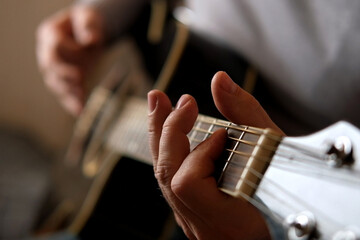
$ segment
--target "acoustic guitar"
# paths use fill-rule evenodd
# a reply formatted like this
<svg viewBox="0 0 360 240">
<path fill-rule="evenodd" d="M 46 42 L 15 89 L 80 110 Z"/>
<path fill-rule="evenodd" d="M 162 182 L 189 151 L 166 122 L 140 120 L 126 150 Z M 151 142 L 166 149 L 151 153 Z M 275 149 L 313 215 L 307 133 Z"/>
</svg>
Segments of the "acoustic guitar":
<svg viewBox="0 0 360 240">
<path fill-rule="evenodd" d="M 266 215 L 278 224 L 286 229 L 289 239 L 358 239 L 360 227 L 360 210 L 358 206 L 360 199 L 360 174 L 359 151 L 360 131 L 347 122 L 340 122 L 312 135 L 304 137 L 281 137 L 269 129 L 262 129 L 246 126 L 240 126 L 226 121 L 200 115 L 188 136 L 192 148 L 208 137 L 219 128 L 225 128 L 228 132 L 228 142 L 223 155 L 221 167 L 218 176 L 219 189 L 235 197 L 242 197 L 250 202 Z M 134 158 L 148 165 L 152 164 L 147 142 L 147 104 L 145 100 L 137 97 L 129 97 L 125 102 L 121 112 L 117 117 L 103 142 L 98 147 L 90 150 L 92 157 L 85 157 L 82 163 L 82 175 L 93 179 L 92 185 L 81 209 L 69 229 L 74 232 L 80 232 L 95 209 L 106 182 L 113 178 L 111 175 L 119 173 L 114 170 L 119 162 L 119 156 L 126 156 Z M 137 189 L 140 193 L 144 189 Z"/>
<path fill-rule="evenodd" d="M 75 126 L 74 136 L 65 159 L 66 170 L 62 175 L 63 184 L 58 190 L 60 196 L 64 199 L 42 229 L 63 229 L 77 235 L 82 239 L 105 239 L 112 238 L 137 239 L 169 239 L 174 226 L 171 213 L 160 193 L 153 175 L 151 158 L 147 141 L 147 105 L 144 95 L 149 85 L 149 74 L 144 69 L 136 54 L 132 52 L 125 61 L 120 61 L 109 73 L 101 85 L 95 88 L 82 115 Z M 225 128 L 228 133 L 228 140 L 216 174 L 220 190 L 235 197 L 244 198 L 258 208 L 268 220 L 270 224 L 275 224 L 287 239 L 360 239 L 360 163 L 359 158 L 360 144 L 360 130 L 346 122 L 340 122 L 321 131 L 305 137 L 281 137 L 271 130 L 238 125 L 217 118 L 200 115 L 188 136 L 192 149 L 219 128 Z M 133 49 L 129 44 L 125 49 Z"/>
</svg>

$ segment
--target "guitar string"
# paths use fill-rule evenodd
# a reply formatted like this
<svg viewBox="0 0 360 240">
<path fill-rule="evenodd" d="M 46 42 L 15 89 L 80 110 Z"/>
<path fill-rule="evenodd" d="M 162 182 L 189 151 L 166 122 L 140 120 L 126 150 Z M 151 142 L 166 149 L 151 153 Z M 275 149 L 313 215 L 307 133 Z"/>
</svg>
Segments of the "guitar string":
<svg viewBox="0 0 360 240">
<path fill-rule="evenodd" d="M 246 200 L 256 207 L 269 217 L 279 224 L 282 224 L 283 220 L 278 216 L 273 214 L 264 204 L 257 200 L 241 192 L 238 193 L 243 196 Z M 236 140 L 235 147 L 235 149 L 240 142 L 254 146 L 258 145 L 254 142 L 248 141 L 242 139 L 244 135 L 245 132 L 249 132 L 247 127 L 246 125 L 243 129 L 242 127 L 242 132 L 239 137 L 240 138 L 234 138 L 230 137 L 230 139 L 235 140 Z M 250 167 L 246 167 L 246 163 L 241 163 L 243 170 L 247 168 L 256 175 L 256 176 L 261 178 L 263 176 L 261 173 Z M 243 155 L 249 157 L 250 155 L 246 153 L 233 151 L 229 149 L 227 149 L 230 153 L 229 158 L 231 158 L 231 154 Z M 253 189 L 257 189 L 257 184 L 255 184 L 245 179 L 242 180 Z M 216 120 L 214 120 L 211 125 L 211 126 L 208 131 L 204 131 L 205 135 L 206 133 L 205 139 L 213 133 L 209 130 L 213 129 L 213 125 Z M 224 168 L 223 172 L 229 168 L 230 166 L 235 164 L 235 162 L 233 161 L 229 161 L 229 159 L 226 163 L 227 167 L 224 167 Z M 231 123 L 227 123 L 226 128 L 224 129 L 228 130 L 230 128 L 234 129 L 234 126 L 231 125 Z M 239 176 L 237 175 L 233 174 L 237 177 Z M 221 175 L 219 179 L 222 179 Z M 235 130 L 239 130 L 238 128 Z M 271 150 L 274 151 L 274 149 Z"/>
<path fill-rule="evenodd" d="M 238 193 L 241 195 L 252 204 L 264 213 L 266 214 L 280 224 L 281 224 L 283 220 L 275 215 L 267 208 L 262 203 L 251 197 L 241 192 Z M 241 139 L 241 136 L 243 136 L 243 132 L 238 139 L 236 138 L 231 138 L 232 140 L 236 140 L 236 145 L 240 142 L 254 146 L 258 145 L 257 144 L 256 142 L 245 141 Z M 251 154 L 235 151 L 228 149 L 226 150 L 230 152 L 230 157 L 232 153 L 233 154 L 243 155 L 248 157 L 252 155 Z M 197 128 L 198 129 L 193 129 L 191 136 L 194 136 L 194 132 L 199 131 L 199 130 L 206 134 L 208 136 L 212 134 L 213 133 L 207 130 L 201 130 Z M 250 182 L 245 179 L 243 179 L 243 183 L 244 182 L 252 188 L 257 190 L 257 184 Z M 229 164 L 229 167 L 234 164 L 241 165 L 244 170 L 246 168 L 245 163 L 236 163 L 233 161 L 227 161 L 226 164 Z M 261 179 L 263 175 L 250 167 L 248 167 L 249 171 L 253 172 L 257 177 Z M 234 176 L 236 180 L 239 176 L 234 174 L 229 176 L 232 176 L 230 177 Z M 193 138 L 193 140 L 197 140 L 198 142 L 202 142 L 198 140 Z M 226 181 L 223 186 L 226 187 Z M 226 126 L 229 128 L 230 124 Z M 240 129 L 242 130 L 248 130 L 246 129 Z M 205 139 L 207 138 L 206 136 Z"/>
<path fill-rule="evenodd" d="M 329 154 L 320 154 L 313 151 L 306 150 L 306 147 L 302 148 L 297 146 L 295 150 L 301 151 L 300 154 L 294 155 L 293 153 L 292 156 L 283 150 L 276 152 L 274 156 L 278 157 L 282 157 L 283 159 L 279 159 L 277 160 L 287 163 L 290 161 L 284 159 L 290 159 L 294 163 L 305 165 L 306 162 L 312 164 L 312 166 L 317 165 L 322 168 L 321 171 L 327 171 L 329 175 L 323 174 L 321 176 L 327 176 L 333 180 L 334 180 L 334 172 L 333 168 L 329 167 L 329 166 L 326 160 L 329 158 Z M 257 146 L 257 142 L 253 142 L 235 138 L 229 136 L 228 139 L 246 144 L 253 146 Z M 337 177 L 337 180 L 349 182 L 352 182 L 356 184 L 360 183 L 360 180 L 358 180 L 354 176 L 352 180 L 343 178 Z M 245 156 L 250 158 L 251 154 L 243 152 L 226 149 L 229 151 L 234 151 L 235 154 Z M 194 128 L 193 131 L 199 131 L 210 135 L 214 133 L 204 129 Z M 200 142 L 204 141 L 194 138 L 189 139 L 194 142 Z M 266 150 L 275 150 L 275 147 L 265 147 Z M 269 162 L 269 160 L 265 160 L 258 157 L 255 158 L 260 161 L 264 161 Z M 293 146 L 293 144 L 288 144 L 288 146 Z M 340 169 L 336 169 L 336 173 Z M 260 147 L 264 147 L 262 144 Z M 324 166 L 329 168 L 323 168 Z M 299 173 L 305 173 L 297 171 Z M 295 171 L 300 169 L 296 169 Z"/>
<path fill-rule="evenodd" d="M 256 142 L 249 141 L 235 138 L 227 136 L 227 140 L 228 139 L 248 145 L 253 146 L 257 146 L 266 150 L 275 152 L 276 148 L 271 146 L 265 145 L 260 145 Z M 301 158 L 300 159 L 297 155 L 296 157 L 292 157 L 290 158 L 291 160 L 300 161 L 306 161 L 317 164 L 322 166 L 326 165 L 326 162 L 318 161 L 319 160 L 327 159 L 325 158 L 327 157 L 311 159 Z M 250 155 L 252 154 L 239 151 L 227 149 L 227 150 L 232 151 L 237 154 L 249 157 L 252 156 Z M 278 156 L 280 156 L 289 159 L 289 154 L 284 153 L 283 151 L 274 153 Z M 189 140 L 194 143 L 199 143 L 203 141 L 204 140 L 200 140 L 193 137 L 189 137 Z M 199 132 L 205 133 L 205 132 L 209 134 L 210 135 L 214 133 L 203 129 Z M 264 160 L 258 157 L 254 156 L 257 160 L 264 161 L 268 162 L 268 160 Z M 200 130 L 198 128 L 194 128 L 193 131 L 198 131 Z M 315 157 L 313 156 L 308 156 L 313 158 Z M 305 152 L 305 156 L 307 156 L 306 154 Z"/>
<path fill-rule="evenodd" d="M 308 172 L 314 169 L 315 165 L 318 165 L 322 172 L 326 173 L 318 173 L 318 177 L 319 176 L 327 177 L 333 181 L 339 181 L 340 183 L 344 183 L 360 184 L 360 180 L 353 175 L 355 174 L 349 175 L 353 177 L 350 180 L 348 175 L 346 178 L 340 176 L 339 169 L 334 170 L 333 168 L 329 167 L 325 161 L 318 161 L 323 159 L 319 159 L 312 157 L 314 156 L 309 156 L 310 158 L 303 158 L 308 155 L 302 155 L 300 154 L 294 157 L 289 157 L 290 155 L 281 151 L 274 154 L 274 157 L 277 157 L 276 161 L 287 164 L 291 163 L 293 165 L 296 164 L 293 169 L 287 168 L 278 164 L 274 164 L 273 162 L 271 166 L 278 168 L 285 169 L 297 173 L 304 175 L 311 176 L 315 176 L 315 173 Z M 252 157 L 259 161 L 262 161 L 266 163 L 270 163 L 271 159 L 265 159 L 257 156 L 253 156 L 249 153 L 247 153 L 230 149 L 224 149 L 229 152 L 233 152 L 234 154 L 243 156 L 248 157 Z M 203 142 L 195 138 L 190 138 L 190 141 L 198 143 Z M 310 166 L 306 163 L 312 163 L 311 168 L 306 166 Z M 257 145 L 256 142 L 252 142 L 252 146 Z M 231 137 L 231 140 L 238 141 L 237 139 Z M 240 140 L 239 142 L 247 144 L 248 143 Z M 210 136 L 213 132 L 208 132 Z M 293 160 L 291 162 L 287 159 Z M 324 168 L 325 165 L 328 168 Z M 301 159 L 299 156 L 301 155 Z"/>
<path fill-rule="evenodd" d="M 265 133 L 265 129 L 243 125 L 238 125 L 227 121 L 216 119 L 217 118 L 206 117 L 203 115 L 199 115 L 196 121 L 201 123 L 208 124 L 213 124 L 213 125 L 218 127 L 227 128 L 248 133 L 254 134 L 259 136 Z M 279 140 L 282 138 L 281 137 L 271 134 L 267 134 L 266 136 L 271 139 L 275 140 Z"/>
<path fill-rule="evenodd" d="M 265 205 L 253 198 L 247 195 L 240 191 L 236 192 L 243 197 L 251 203 L 256 207 L 261 210 L 276 221 L 282 224 L 282 219 L 275 215 L 268 209 L 267 209 Z M 260 179 L 267 179 L 267 183 L 271 180 L 267 178 L 262 174 L 258 172 L 254 169 L 252 169 L 246 166 L 245 163 L 240 163 L 232 161 L 229 163 L 229 167 L 234 165 L 241 166 L 243 170 L 247 168 L 250 170 Z M 313 152 L 305 151 L 301 151 L 306 155 L 310 155 L 310 158 L 314 158 L 316 160 L 310 159 L 311 162 L 315 162 L 319 164 L 318 158 L 322 160 L 327 158 L 318 156 L 325 156 L 318 154 L 313 154 Z M 252 182 L 250 182 L 245 179 L 239 178 L 237 173 L 229 176 L 232 177 L 238 181 L 242 180 L 246 184 L 257 191 L 258 186 Z M 263 189 L 261 191 L 277 201 L 281 201 L 281 198 L 277 197 Z M 235 154 L 240 154 L 248 157 L 252 155 L 250 154 L 241 152 L 228 149 L 226 150 Z M 256 142 L 251 142 L 242 140 L 238 142 L 240 142 L 254 146 L 256 146 Z M 284 151 L 276 155 L 283 155 L 284 159 L 289 156 Z M 306 206 L 306 204 L 300 201 L 296 197 L 296 200 L 300 206 Z M 286 203 L 285 202 L 283 206 L 287 205 L 289 209 L 297 211 L 293 207 Z M 328 221 L 334 222 L 334 220 L 322 213 Z M 213 134 L 204 130 L 200 130 L 204 133 L 205 131 L 209 135 Z M 285 190 L 282 191 L 289 196 L 289 192 Z M 303 174 L 312 175 L 307 172 L 302 171 Z M 238 141 L 238 139 L 234 138 L 229 138 L 232 140 Z M 300 162 L 302 165 L 301 161 L 291 161 L 296 163 Z M 292 157 L 293 160 L 297 160 L 296 157 Z M 322 174 L 326 176 L 330 176 L 330 174 Z M 297 150 L 304 150 L 298 147 Z M 331 179 L 334 179 L 334 176 L 332 174 Z M 223 187 L 226 187 L 226 183 L 224 183 Z M 296 168 L 298 174 L 299 173 L 298 168 Z M 198 129 L 194 129 L 195 133 Z M 232 184 L 228 182 L 229 186 Z M 262 158 L 258 160 L 263 160 Z M 339 180 L 344 180 L 343 178 Z M 290 144 L 287 146 L 291 146 Z M 230 187 L 228 189 L 232 189 Z"/>
<path fill-rule="evenodd" d="M 272 212 L 262 203 L 254 198 L 250 197 L 245 194 L 240 192 L 239 194 L 251 203 L 256 207 L 263 211 L 263 212 L 268 214 L 269 216 L 277 218 L 278 219 L 273 219 L 281 223 L 282 223 L 282 218 L 281 220 L 278 216 L 274 216 Z M 239 142 L 246 144 L 254 146 L 256 146 L 256 142 L 246 141 L 247 140 L 243 140 Z M 231 129 L 243 131 L 244 129 L 238 127 L 232 126 L 226 126 Z M 252 134 L 254 134 L 261 135 L 262 133 L 260 130 L 259 132 L 253 131 L 245 131 Z M 282 198 L 278 198 L 274 195 L 270 193 L 266 193 L 269 195 L 273 198 L 279 200 Z M 249 156 L 249 154 L 238 152 L 236 150 L 235 154 L 242 154 L 246 156 Z M 252 183 L 250 187 L 254 188 L 258 186 Z M 231 141 L 232 140 L 238 141 L 236 140 L 238 139 L 230 137 Z M 215 124 L 218 126 L 222 127 L 225 125 Z M 208 134 L 210 135 L 214 132 L 209 131 Z M 266 181 L 269 181 L 269 179 L 265 177 L 261 177 L 268 180 Z M 265 189 L 261 189 L 262 192 L 265 192 Z M 230 164 L 235 164 L 231 160 Z M 287 157 L 286 153 L 283 157 Z M 259 175 L 263 175 L 262 174 L 258 172 Z M 257 171 L 254 168 L 253 171 Z M 284 192 L 286 192 L 285 189 Z"/>
<path fill-rule="evenodd" d="M 273 181 L 268 179 L 267 182 L 292 199 L 292 201 L 283 201 L 282 198 L 278 197 L 259 185 L 258 189 L 258 193 L 267 195 L 269 197 L 278 202 L 278 205 L 281 204 L 283 210 L 286 207 L 292 213 L 297 213 L 302 211 L 305 209 L 310 210 L 314 208 L 312 206 L 303 201 L 299 197 L 292 194 L 284 189 L 278 184 Z M 240 191 L 239 195 L 245 198 L 256 207 L 258 208 L 274 220 L 281 224 L 285 221 L 282 219 L 277 215 L 272 212 L 264 203 L 254 197 L 251 197 L 241 192 Z M 332 217 L 320 210 L 316 208 L 317 217 L 321 216 L 329 222 L 336 225 L 345 227 L 343 223 L 336 220 L 336 218 Z M 294 206 L 296 202 L 298 206 Z M 254 195 L 257 196 L 259 195 Z"/>
<path fill-rule="evenodd" d="M 291 157 L 291 160 L 295 160 L 299 161 L 300 159 L 302 162 L 309 161 L 313 161 L 310 163 L 314 164 L 317 164 L 322 166 L 326 165 L 329 159 L 330 159 L 330 155 L 326 154 L 320 154 L 318 153 L 314 150 L 308 150 L 308 148 L 304 146 L 302 147 L 297 146 L 296 149 L 300 150 L 302 154 L 301 158 Z M 257 142 L 253 142 L 235 138 L 228 136 L 228 139 L 241 142 L 242 143 L 253 146 L 257 146 Z M 229 128 L 236 130 L 245 132 L 247 129 L 243 126 L 237 127 L 232 124 Z M 277 150 L 274 147 L 266 145 L 260 145 L 260 147 L 265 149 L 266 150 L 273 151 Z M 213 134 L 210 132 L 204 129 L 198 128 L 194 128 L 193 131 L 198 131 L 209 134 Z M 289 154 L 283 153 L 286 151 L 282 151 L 280 152 L 275 153 L 279 156 L 283 156 L 285 158 L 289 158 Z M 293 148 L 295 148 L 293 144 L 285 143 L 287 142 L 282 142 L 282 146 L 287 146 Z M 259 130 L 259 132 L 255 133 L 256 135 L 260 136 L 263 132 L 264 131 Z M 202 121 L 208 124 L 214 124 L 213 122 L 207 121 Z M 218 126 L 222 127 L 225 125 L 223 124 L 218 124 Z M 304 156 L 307 156 L 311 158 L 304 158 Z M 254 131 L 250 133 L 254 134 Z M 268 137 L 272 135 L 266 135 Z M 324 161 L 319 161 L 319 160 L 323 160 Z M 202 120 L 197 120 L 200 121 Z"/>
<path fill-rule="evenodd" d="M 350 175 L 343 173 L 349 169 L 345 169 L 335 168 L 329 166 L 325 163 L 314 160 L 307 159 L 303 158 L 294 158 L 290 162 L 288 155 L 284 154 L 279 154 L 277 151 L 272 158 L 277 160 L 273 161 L 268 160 L 258 157 L 255 159 L 261 161 L 266 161 L 267 164 L 271 162 L 271 166 L 280 169 L 291 171 L 299 174 L 306 175 L 312 177 L 316 176 L 327 177 L 327 180 L 330 180 L 334 182 L 338 182 L 342 184 L 346 183 L 347 184 L 360 185 L 360 174 L 355 172 Z M 234 153 L 244 155 L 237 151 Z M 232 151 L 234 150 L 227 149 L 227 151 Z M 248 156 L 251 154 L 244 154 Z M 312 165 L 307 164 L 310 162 Z M 326 166 L 324 169 L 324 165 Z"/>
<path fill-rule="evenodd" d="M 350 187 L 358 188 L 360 181 L 357 177 L 353 177 L 353 175 L 342 174 L 338 173 L 339 168 L 335 170 L 337 171 L 332 171 L 332 169 L 319 169 L 323 172 L 316 171 L 310 167 L 304 168 L 299 168 L 299 166 L 291 166 L 293 163 L 289 166 L 284 166 L 283 163 L 285 162 L 281 162 L 282 164 L 272 162 L 270 166 L 287 172 L 293 172 L 304 176 L 315 177 L 326 177 L 328 180 L 336 183 L 345 184 Z M 231 166 L 244 169 L 252 170 L 257 171 L 254 169 L 252 169 L 246 166 L 246 163 L 241 162 L 237 162 L 231 161 Z M 254 171 L 253 174 L 257 176 L 260 180 L 265 179 L 267 180 L 266 176 L 263 175 L 259 172 L 255 173 Z M 234 179 L 238 179 L 238 174 L 233 174 Z M 232 177 L 232 173 L 227 173 L 227 176 Z"/>
<path fill-rule="evenodd" d="M 228 139 L 236 141 L 240 143 L 243 143 L 252 146 L 256 146 L 257 144 L 257 142 L 241 139 L 230 136 L 227 136 Z M 202 128 L 195 127 L 191 130 L 193 131 L 202 132 L 200 133 L 208 134 L 210 135 L 214 133 L 208 130 L 206 130 Z M 267 150 L 271 151 L 275 151 L 276 149 L 277 148 L 267 145 L 263 145 L 261 146 Z M 261 134 L 258 134 L 256 135 L 261 136 Z M 201 140 L 197 140 L 197 141 L 202 142 Z M 233 128 L 232 128 L 230 129 L 235 129 Z M 245 132 L 244 130 L 243 132 Z"/>
<path fill-rule="evenodd" d="M 249 202 L 253 205 L 263 213 L 273 220 L 279 224 L 283 224 L 284 220 L 279 216 L 269 209 L 264 203 L 257 199 L 256 198 L 257 195 L 255 193 L 255 197 L 250 196 L 240 191 L 236 193 L 239 195 Z M 281 199 L 270 193 L 265 190 L 266 191 L 261 191 L 264 193 L 268 195 L 269 197 L 281 202 L 283 202 Z M 245 183 L 251 187 L 251 188 L 258 189 L 258 186 L 255 184 L 246 180 L 247 179 L 243 179 L 244 183 Z M 281 206 L 286 206 L 294 212 L 299 212 L 295 208 L 289 205 L 290 204 L 286 202 Z"/>
<path fill-rule="evenodd" d="M 234 178 L 241 180 L 247 185 L 261 193 L 266 195 L 276 201 L 282 204 L 282 208 L 287 207 L 292 213 L 296 213 L 302 211 L 305 209 L 309 210 L 313 208 L 304 201 L 282 188 L 281 186 L 270 179 L 266 178 L 266 182 L 279 190 L 294 200 L 290 202 L 288 201 L 284 201 L 280 198 L 273 194 L 271 192 L 252 182 L 242 178 L 239 179 L 238 177 L 234 175 Z M 257 194 L 253 197 L 246 194 L 240 191 L 236 193 L 244 198 L 256 207 L 275 221 L 282 225 L 284 219 L 282 219 L 277 215 L 272 212 L 266 205 L 259 200 L 256 199 Z M 337 219 L 332 218 L 327 214 L 317 209 L 317 216 L 322 215 L 324 219 L 337 225 L 343 225 L 339 222 L 335 220 Z M 264 176 L 263 174 L 257 173 L 258 176 Z M 222 188 L 226 187 L 226 183 L 224 186 L 219 186 Z M 296 207 L 294 203 L 297 203 L 298 207 Z M 257 170 L 251 169 L 255 172 Z M 245 166 L 245 164 L 242 165 Z"/>
<path fill-rule="evenodd" d="M 262 202 L 257 200 L 256 198 L 251 197 L 241 192 L 239 194 L 248 201 L 263 212 L 267 214 L 268 215 L 276 221 L 280 223 L 282 223 L 283 219 L 282 219 L 278 216 L 273 214 Z M 260 190 L 278 201 L 281 201 L 281 199 L 261 188 Z M 256 142 L 247 141 L 242 139 L 241 143 L 256 146 Z M 233 126 L 229 126 L 225 125 L 227 127 L 234 130 L 238 130 L 242 131 L 246 129 Z M 256 132 L 258 131 L 249 131 L 251 130 L 245 132 L 258 135 L 262 135 L 262 131 Z M 244 155 L 244 156 L 248 156 L 250 155 L 242 152 L 240 152 L 236 151 L 235 154 Z M 262 179 L 266 179 L 269 183 L 269 179 L 263 176 L 262 174 L 258 172 L 258 176 L 262 175 Z M 257 184 L 256 186 L 253 182 L 250 184 L 252 188 L 257 188 Z M 208 133 L 209 135 L 213 134 L 213 132 L 204 130 L 204 133 Z M 216 124 L 216 126 L 223 127 L 225 126 L 222 124 Z M 232 140 L 237 141 L 237 139 L 231 137 L 228 139 Z M 286 158 L 289 156 L 286 153 L 282 155 Z M 282 190 L 285 194 L 289 195 L 286 190 Z M 232 160 L 229 164 L 234 165 L 235 164 Z M 199 142 L 202 142 L 194 138 L 193 141 L 195 140 Z M 293 209 L 292 205 L 287 207 Z M 274 148 L 270 147 L 269 150 Z M 212 121 L 211 124 L 215 124 Z M 254 168 L 253 171 L 257 171 Z M 245 181 L 246 184 L 249 181 Z M 199 129 L 194 129 L 195 131 Z M 290 161 L 285 161 L 288 162 Z"/>
<path fill-rule="evenodd" d="M 198 122 L 208 124 L 212 124 L 219 127 L 226 128 L 226 127 L 235 130 L 253 134 L 260 136 L 260 135 L 264 134 L 265 129 L 258 128 L 254 127 L 250 127 L 243 125 L 238 125 L 227 121 L 221 120 L 215 118 L 207 117 L 203 115 L 199 115 L 198 119 L 195 121 Z M 320 154 L 314 149 L 310 149 L 310 147 L 308 146 L 302 146 L 299 144 L 295 144 L 297 145 L 287 142 L 282 142 L 282 146 L 287 146 L 293 149 L 297 149 L 307 155 L 316 158 L 324 160 L 328 160 L 329 155 L 327 154 Z M 282 138 L 281 137 L 270 134 L 266 134 L 267 137 L 274 140 L 279 140 Z M 269 149 L 270 150 L 274 149 L 273 147 L 269 146 L 268 145 Z"/>
<path fill-rule="evenodd" d="M 246 196 L 242 196 L 245 198 L 247 197 L 248 198 L 247 200 L 255 206 L 262 210 L 264 213 L 268 212 L 269 216 L 273 216 L 273 215 L 266 207 L 265 205 L 253 198 L 249 199 L 250 197 L 248 196 L 246 194 Z M 227 126 L 231 129 L 238 130 L 244 130 L 237 127 L 231 126 Z M 278 201 L 282 199 L 278 198 L 272 194 L 270 193 L 267 194 L 271 196 L 271 197 L 278 200 Z M 250 142 L 242 141 L 242 143 L 247 144 Z M 246 131 L 253 134 L 254 134 L 254 131 Z M 259 189 L 263 192 L 266 191 L 263 189 Z M 288 194 L 287 191 L 284 190 L 285 194 Z M 208 134 L 210 135 L 214 132 L 210 132 Z M 255 133 L 260 135 L 262 133 L 258 132 L 260 133 Z M 234 154 L 242 154 L 238 152 Z M 265 177 L 263 178 L 267 179 L 269 182 L 269 179 Z M 234 138 L 230 139 L 233 140 L 237 140 Z M 251 145 L 255 145 L 255 142 L 251 142 L 254 143 Z M 243 193 L 240 193 L 240 195 L 244 195 Z M 231 162 L 231 164 L 234 164 L 234 162 Z M 290 205 L 289 208 L 292 208 Z M 220 125 L 218 126 L 222 126 L 224 125 Z M 286 153 L 285 156 L 287 157 Z M 254 185 L 251 186 L 254 187 Z M 279 222 L 280 223 L 281 219 Z M 201 142 L 200 140 L 199 142 Z M 255 169 L 254 171 L 256 171 Z M 212 123 L 213 125 L 213 122 Z M 248 157 L 248 154 L 247 155 Z"/>
</svg>

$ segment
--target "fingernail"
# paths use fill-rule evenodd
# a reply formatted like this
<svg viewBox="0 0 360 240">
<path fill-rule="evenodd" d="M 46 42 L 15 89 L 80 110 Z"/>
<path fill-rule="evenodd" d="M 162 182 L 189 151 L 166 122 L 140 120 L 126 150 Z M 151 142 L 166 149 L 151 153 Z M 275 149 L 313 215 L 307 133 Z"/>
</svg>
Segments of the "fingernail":
<svg viewBox="0 0 360 240">
<path fill-rule="evenodd" d="M 237 86 L 228 75 L 224 72 L 222 73 L 222 78 L 220 82 L 220 87 L 221 85 L 222 89 L 229 93 L 233 94 L 236 91 L 237 87 Z"/>
<path fill-rule="evenodd" d="M 148 98 L 148 113 L 151 114 L 155 109 L 157 105 L 158 101 L 157 97 L 156 96 L 156 95 L 151 92 L 149 92 L 147 96 Z"/>
<path fill-rule="evenodd" d="M 189 102 L 190 99 L 189 99 L 188 95 L 184 94 L 186 95 L 182 95 L 178 101 L 175 107 L 175 109 L 179 109 L 184 106 L 187 102 Z"/>
</svg>

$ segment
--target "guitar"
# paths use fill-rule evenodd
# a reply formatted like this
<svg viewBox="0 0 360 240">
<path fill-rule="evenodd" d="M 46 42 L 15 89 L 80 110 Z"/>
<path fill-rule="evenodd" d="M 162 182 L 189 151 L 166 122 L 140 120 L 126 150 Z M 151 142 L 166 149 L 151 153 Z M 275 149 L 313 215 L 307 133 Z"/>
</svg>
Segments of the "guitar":
<svg viewBox="0 0 360 240">
<path fill-rule="evenodd" d="M 355 239 L 359 238 L 360 222 L 360 210 L 357 206 L 360 199 L 360 174 L 359 151 L 360 131 L 347 122 L 340 122 L 312 135 L 304 137 L 280 137 L 270 130 L 236 125 L 223 120 L 200 115 L 189 135 L 189 140 L 192 148 L 212 134 L 217 128 L 226 128 L 228 132 L 228 143 L 226 147 L 219 179 L 219 189 L 236 197 L 243 197 L 285 228 L 288 232 L 289 239 Z M 150 154 L 147 145 L 147 126 L 146 121 L 147 105 L 145 100 L 137 98 L 129 98 L 124 109 L 117 119 L 115 124 L 105 143 L 106 148 L 112 150 L 114 155 L 121 154 L 138 159 L 144 163 L 151 165 Z M 116 163 L 110 156 L 108 159 L 97 158 L 100 172 Z M 87 164 L 93 164 L 85 161 L 84 166 L 84 172 Z M 255 193 L 261 200 L 253 197 Z"/>
<path fill-rule="evenodd" d="M 358 239 L 360 235 L 359 225 L 360 211 L 355 204 L 360 201 L 359 176 L 359 149 L 360 135 L 359 130 L 347 123 L 341 122 L 318 133 L 305 137 L 280 137 L 270 130 L 237 125 L 216 118 L 200 115 L 189 137 L 192 147 L 207 138 L 218 128 L 226 128 L 228 132 L 228 144 L 224 150 L 223 161 L 217 174 L 219 189 L 235 197 L 241 197 L 252 203 L 270 219 L 283 227 L 289 239 Z M 160 191 L 147 191 L 158 187 L 153 176 L 147 141 L 147 105 L 138 86 L 149 86 L 147 73 L 139 71 L 142 67 L 137 66 L 136 59 L 132 60 L 128 59 L 116 65 L 102 84 L 93 91 L 85 110 L 78 122 L 66 159 L 66 182 L 59 192 L 66 197 L 48 223 L 47 229 L 64 228 L 84 239 L 107 238 L 118 236 L 133 239 L 167 239 L 172 228 L 171 214 L 162 197 L 158 198 L 159 206 L 148 206 L 145 201 L 153 195 L 160 195 Z M 59 217 L 59 213 L 65 214 L 67 219 L 60 216 L 61 221 L 51 221 Z M 130 214 L 137 208 L 141 209 L 138 214 Z M 134 171 L 136 175 L 132 178 L 128 171 Z M 51 222 L 57 222 L 57 227 L 51 227 Z M 122 190 L 130 185 L 130 191 Z M 139 160 L 133 162 L 127 158 Z M 133 185 L 134 180 L 140 182 Z"/>
<path fill-rule="evenodd" d="M 219 128 L 226 128 L 228 132 L 228 142 L 223 155 L 220 170 L 218 174 L 219 189 L 235 197 L 245 198 L 274 221 L 283 226 L 289 239 L 357 239 L 360 235 L 360 210 L 357 206 L 360 199 L 360 171 L 359 152 L 360 132 L 357 128 L 346 122 L 340 122 L 317 133 L 304 137 L 282 137 L 270 130 L 238 125 L 222 120 L 200 114 L 189 136 L 192 149 Z M 147 141 L 147 104 L 144 98 L 128 95 L 132 90 L 124 91 L 124 86 L 131 84 L 122 82 L 122 88 L 116 87 L 121 94 L 113 94 L 102 85 L 97 88 L 90 99 L 88 109 L 98 106 L 90 103 L 103 103 L 103 112 L 99 111 L 96 122 L 96 130 L 92 135 L 81 162 L 68 162 L 69 168 L 76 169 L 78 174 L 91 183 L 88 187 L 87 197 L 81 200 L 82 204 L 67 230 L 77 233 L 81 233 L 98 205 L 106 185 L 118 173 L 115 169 L 121 164 L 120 156 L 131 157 L 150 167 L 147 171 L 152 172 L 152 164 Z M 84 119 L 79 119 L 79 126 L 84 127 Z M 75 149 L 69 149 L 74 153 Z M 76 146 L 73 141 L 72 147 Z"/>
</svg>

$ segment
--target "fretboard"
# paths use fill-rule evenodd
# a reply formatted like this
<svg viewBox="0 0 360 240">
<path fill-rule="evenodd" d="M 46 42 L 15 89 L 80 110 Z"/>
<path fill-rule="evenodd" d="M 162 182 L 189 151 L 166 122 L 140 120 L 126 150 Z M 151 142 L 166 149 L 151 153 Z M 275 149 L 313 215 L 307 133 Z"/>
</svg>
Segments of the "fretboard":
<svg viewBox="0 0 360 240">
<path fill-rule="evenodd" d="M 188 135 L 190 143 L 191 150 L 214 133 L 217 129 L 224 128 L 227 130 L 227 142 L 222 156 L 217 163 L 218 172 L 216 174 L 219 188 L 223 191 L 234 196 L 238 197 L 244 194 L 251 197 L 254 193 L 274 154 L 282 138 L 275 132 L 269 129 L 264 129 L 234 124 L 227 121 L 221 120 L 203 115 L 199 115 L 192 130 Z M 118 151 L 122 154 L 135 158 L 148 164 L 152 164 L 151 155 L 148 147 L 147 126 L 147 104 L 145 100 L 137 98 L 131 98 L 122 111 L 107 139 L 108 148 Z"/>
</svg>

